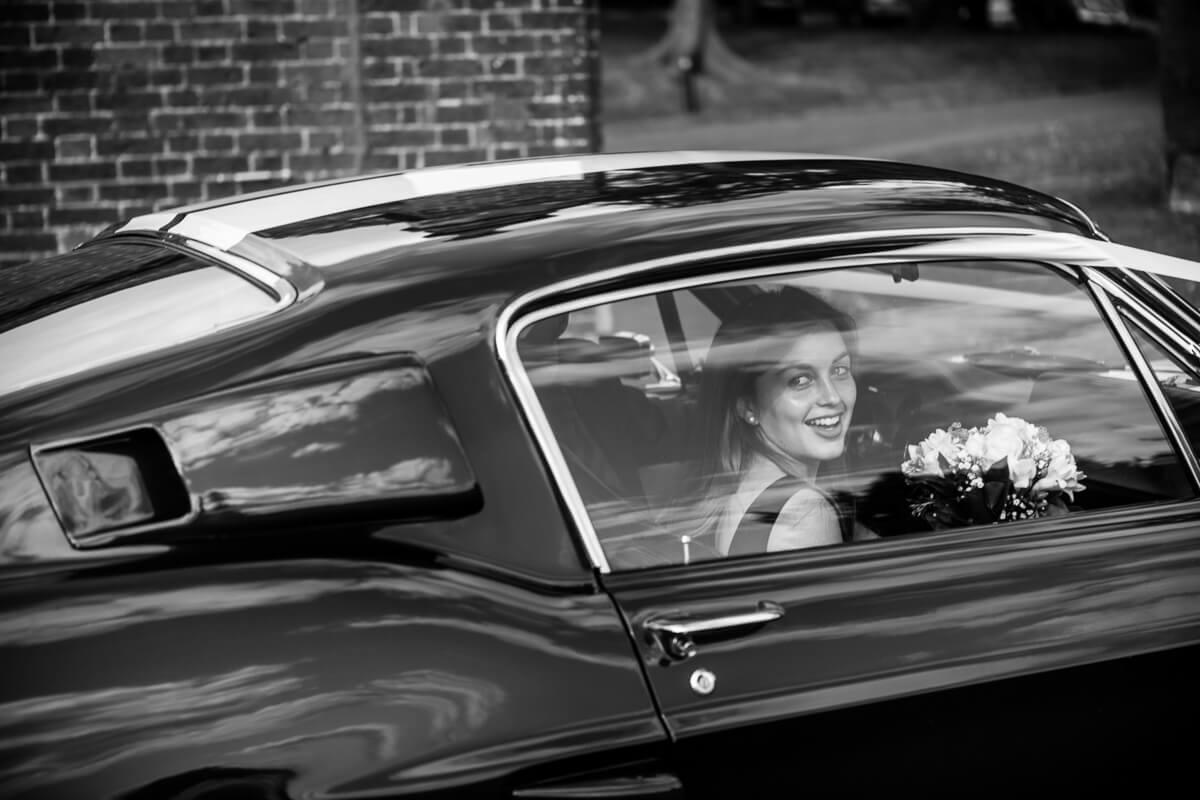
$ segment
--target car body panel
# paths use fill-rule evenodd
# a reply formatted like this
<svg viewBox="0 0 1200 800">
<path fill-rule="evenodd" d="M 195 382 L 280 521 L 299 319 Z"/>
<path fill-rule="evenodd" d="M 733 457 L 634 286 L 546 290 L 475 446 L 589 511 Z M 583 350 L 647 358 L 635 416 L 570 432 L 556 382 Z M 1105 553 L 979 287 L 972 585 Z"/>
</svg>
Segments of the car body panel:
<svg viewBox="0 0 1200 800">
<path fill-rule="evenodd" d="M 293 285 L 291 304 L 261 319 L 0 396 L 0 794 L 41 797 L 189 797 L 222 790 L 260 798 L 486 793 L 536 797 L 703 792 L 696 754 L 712 766 L 740 765 L 733 783 L 743 790 L 777 771 L 749 758 L 768 731 L 809 738 L 869 710 L 880 731 L 907 730 L 904 720 L 960 691 L 986 690 L 991 703 L 1018 677 L 1161 650 L 1192 659 L 1198 610 L 1194 504 L 1071 518 L 1049 536 L 1016 525 L 1000 536 L 984 531 L 656 573 L 602 575 L 562 474 L 503 357 L 512 318 L 638 280 L 663 280 L 778 256 L 903 258 L 940 242 L 1001 244 L 1040 232 L 1090 246 L 1104 237 L 1071 205 L 1023 188 L 939 170 L 847 159 L 684 154 L 547 161 L 456 174 L 450 170 L 295 188 L 153 215 L 116 227 L 84 248 L 135 239 L 183 249 L 210 261 L 243 258 Z M 29 449 L 135 426 L 162 430 L 203 509 L 210 521 L 86 550 L 71 548 L 34 470 Z M 785 606 L 785 618 L 747 635 L 702 646 L 695 661 L 664 667 L 640 627 L 653 614 L 740 611 L 764 599 Z M 339 479 L 423 456 L 450 460 L 447 482 L 418 478 L 359 496 Z M 399 504 L 316 516 L 301 506 L 369 496 Z M 297 454 L 336 436 L 341 451 L 310 474 Z M 686 679 L 701 664 L 717 673 L 716 692 L 698 700 Z M 365 375 L 382 379 L 334 409 L 338 382 Z M 383 402 L 396 431 L 355 427 L 375 400 Z M 1069 728 L 1090 735 L 1114 729 L 1112 721 L 1082 713 Z M 938 718 L 967 726 L 970 705 Z M 398 374 L 416 379 L 405 391 L 386 382 Z M 318 499 L 306 488 L 319 484 L 339 487 Z M 398 501 L 425 498 L 415 516 Z M 894 711 L 925 691 L 928 703 Z"/>
<path fill-rule="evenodd" d="M 290 796 L 372 793 L 385 796 L 477 786 L 511 790 L 520 781 L 557 775 L 554 762 L 619 752 L 645 753 L 664 737 L 628 648 L 626 632 L 607 598 L 599 594 L 549 595 L 440 564 L 420 563 L 384 533 L 378 541 L 249 543 L 234 560 L 227 549 L 104 559 L 49 571 L 5 570 L 0 598 L 0 657 L 5 665 L 0 700 L 0 787 L 6 797 L 112 797 L 202 767 L 287 773 Z"/>
</svg>

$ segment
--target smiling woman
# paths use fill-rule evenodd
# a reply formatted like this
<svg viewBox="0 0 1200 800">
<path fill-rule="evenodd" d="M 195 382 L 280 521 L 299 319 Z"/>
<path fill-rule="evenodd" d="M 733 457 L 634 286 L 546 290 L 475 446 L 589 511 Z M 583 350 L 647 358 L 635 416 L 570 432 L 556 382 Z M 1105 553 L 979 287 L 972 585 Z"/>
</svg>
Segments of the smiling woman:
<svg viewBox="0 0 1200 800">
<path fill-rule="evenodd" d="M 711 444 L 701 462 L 699 496 L 705 508 L 698 535 L 714 535 L 720 553 L 738 555 L 835 543 L 852 535 L 842 531 L 834 505 L 816 489 L 815 480 L 820 464 L 841 457 L 858 393 L 852 371 L 853 324 L 847 316 L 805 291 L 791 287 L 757 296 L 720 325 L 709 351 L 700 392 L 701 437 Z"/>
</svg>

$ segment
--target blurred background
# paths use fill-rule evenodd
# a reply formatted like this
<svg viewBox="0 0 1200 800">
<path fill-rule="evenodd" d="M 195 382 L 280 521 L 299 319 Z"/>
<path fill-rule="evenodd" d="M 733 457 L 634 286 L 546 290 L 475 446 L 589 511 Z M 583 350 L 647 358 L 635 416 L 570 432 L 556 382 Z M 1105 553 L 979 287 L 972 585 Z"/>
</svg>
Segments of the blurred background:
<svg viewBox="0 0 1200 800">
<path fill-rule="evenodd" d="M 1121 242 L 1200 260 L 1200 3 L 1195 0 L 4 0 L 0 32 L 0 265 L 63 250 L 128 216 L 270 187 L 353 174 L 502 158 L 584 152 L 698 148 L 800 151 L 881 157 L 954 168 L 1023 183 L 1076 202 Z"/>
</svg>

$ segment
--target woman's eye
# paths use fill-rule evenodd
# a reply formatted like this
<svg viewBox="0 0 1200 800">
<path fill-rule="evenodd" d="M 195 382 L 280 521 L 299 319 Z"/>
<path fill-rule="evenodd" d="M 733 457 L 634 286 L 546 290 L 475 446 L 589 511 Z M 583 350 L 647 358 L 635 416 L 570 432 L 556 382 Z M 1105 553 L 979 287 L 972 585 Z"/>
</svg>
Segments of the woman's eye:
<svg viewBox="0 0 1200 800">
<path fill-rule="evenodd" d="M 851 376 L 851 368 L 847 365 L 838 365 L 833 368 L 832 373 L 834 377 L 841 378 L 845 378 Z"/>
<path fill-rule="evenodd" d="M 805 389 L 813 383 L 813 377 L 807 374 L 799 374 L 791 377 L 788 381 L 789 388 L 796 389 Z"/>
</svg>

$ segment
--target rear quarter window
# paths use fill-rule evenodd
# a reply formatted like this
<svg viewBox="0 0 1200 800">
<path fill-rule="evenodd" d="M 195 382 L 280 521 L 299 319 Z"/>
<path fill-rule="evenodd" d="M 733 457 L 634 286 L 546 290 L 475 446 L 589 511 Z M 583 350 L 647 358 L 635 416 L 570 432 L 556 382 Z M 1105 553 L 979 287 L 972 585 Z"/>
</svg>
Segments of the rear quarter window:
<svg viewBox="0 0 1200 800">
<path fill-rule="evenodd" d="M 249 280 L 234 271 L 152 243 L 113 243 L 100 245 L 0 271 L 0 394 L 13 392 L 147 352 L 175 345 L 270 313 L 281 305 L 281 298 L 267 288 Z"/>
</svg>

